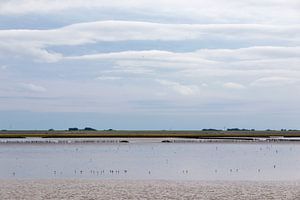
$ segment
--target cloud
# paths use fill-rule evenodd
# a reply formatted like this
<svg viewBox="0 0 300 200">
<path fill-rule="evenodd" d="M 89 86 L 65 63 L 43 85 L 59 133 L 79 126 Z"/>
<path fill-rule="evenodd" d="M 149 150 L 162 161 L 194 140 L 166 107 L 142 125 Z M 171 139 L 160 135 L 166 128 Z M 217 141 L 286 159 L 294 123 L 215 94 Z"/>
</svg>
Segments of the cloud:
<svg viewBox="0 0 300 200">
<path fill-rule="evenodd" d="M 275 0 L 255 1 L 247 0 L 243 1 L 233 0 L 229 2 L 225 0 L 205 1 L 207 0 L 190 0 L 186 2 L 179 0 L 133 0 L 129 1 L 117 0 L 112 1 L 104 0 L 99 1 L 95 0 L 62 0 L 58 1 L 48 0 L 4 0 L 0 2 L 0 15 L 20 15 L 37 14 L 41 15 L 50 14 L 60 14 L 78 12 L 88 15 L 93 11 L 98 11 L 95 13 L 112 13 L 119 12 L 121 16 L 123 14 L 130 13 L 133 15 L 142 16 L 151 19 L 156 18 L 167 19 L 188 20 L 193 22 L 200 21 L 225 23 L 229 21 L 237 23 L 241 21 L 251 22 L 272 23 L 283 23 L 292 22 L 297 23 L 299 20 L 299 1 L 295 0 Z"/>
<path fill-rule="evenodd" d="M 4 57 L 11 57 L 15 59 L 17 58 L 21 58 L 38 62 L 46 62 L 50 63 L 53 62 L 57 62 L 62 59 L 63 56 L 59 53 L 54 52 L 50 52 L 43 48 L 32 43 L 33 44 L 23 44 L 21 43 L 26 43 L 26 41 L 20 41 L 20 44 L 14 43 L 9 44 L 8 40 L 5 44 L 5 42 L 0 42 L 0 50 L 1 56 L 0 54 L 0 59 Z"/>
<path fill-rule="evenodd" d="M 144 66 L 157 68 L 161 68 L 161 67 L 173 69 L 180 68 L 194 68 L 199 65 L 203 65 L 210 66 L 217 63 L 217 62 L 201 58 L 201 57 L 193 52 L 189 53 L 178 53 L 169 51 L 150 50 L 146 51 L 128 51 L 109 53 L 102 53 L 98 54 L 67 57 L 63 58 L 66 60 L 75 61 L 79 60 L 86 61 L 103 61 L 108 60 L 115 63 L 118 66 L 134 69 L 138 68 L 142 68 Z"/>
<path fill-rule="evenodd" d="M 199 92 L 199 88 L 195 85 L 186 85 L 176 82 L 165 80 L 157 80 L 157 82 L 172 89 L 173 90 L 182 95 L 194 95 L 198 93 Z"/>
<path fill-rule="evenodd" d="M 46 88 L 45 88 L 42 86 L 37 85 L 30 83 L 23 83 L 19 84 L 21 88 L 27 90 L 27 91 L 36 92 L 46 92 Z"/>
<path fill-rule="evenodd" d="M 105 41 L 110 42 L 132 40 L 149 40 L 174 41 L 216 38 L 222 39 L 241 40 L 253 39 L 262 40 L 274 40 L 290 42 L 299 42 L 300 38 L 299 34 L 300 28 L 298 25 L 273 25 L 251 24 L 176 24 L 156 23 L 132 21 L 118 21 L 98 21 L 74 24 L 57 29 L 41 30 L 20 29 L 18 30 L 1 30 L 0 33 L 1 42 L 17 43 L 21 41 L 26 44 L 31 43 L 38 45 L 77 45 Z"/>
<path fill-rule="evenodd" d="M 243 85 L 238 83 L 230 82 L 226 82 L 228 83 L 224 83 L 223 86 L 224 88 L 231 89 L 243 89 L 247 88 Z"/>
<path fill-rule="evenodd" d="M 96 80 L 100 80 L 104 81 L 108 80 L 109 81 L 120 80 L 121 78 L 122 77 L 110 76 L 100 76 L 96 78 Z"/>
<path fill-rule="evenodd" d="M 244 0 L 216 0 L 212 1 L 202 0 L 126 0 L 1 0 L 0 5 L 0 96 L 0 110 L 12 109 L 17 110 L 25 109 L 42 112 L 91 112 L 109 114 L 114 113 L 126 116 L 145 114 L 149 116 L 155 114 L 168 114 L 182 118 L 182 113 L 186 114 L 188 122 L 201 112 L 205 117 L 214 115 L 214 120 L 223 115 L 222 126 L 235 115 L 238 120 L 243 119 L 249 123 L 248 114 L 260 115 L 270 119 L 271 113 L 286 113 L 299 110 L 299 98 L 296 91 L 300 89 L 300 25 L 299 0 L 266 0 L 262 1 Z M 138 102 L 136 107 L 128 102 Z M 279 122 L 289 121 L 282 118 Z M 1 66 L 10 66 L 8 70 Z"/>
<path fill-rule="evenodd" d="M 8 67 L 7 65 L 1 65 L 0 68 L 1 70 L 5 70 L 9 68 Z"/>
<path fill-rule="evenodd" d="M 178 61 L 186 63 L 186 62 L 203 61 L 209 64 L 217 63 L 219 61 L 236 61 L 264 59 L 269 59 L 300 58 L 300 46 L 294 46 L 290 47 L 286 46 L 252 46 L 246 48 L 224 49 L 202 49 L 191 52 L 175 52 L 158 50 L 136 51 L 129 51 L 106 53 L 102 53 L 86 55 L 65 57 L 67 59 L 82 60 L 91 60 L 112 59 L 110 60 L 119 59 L 154 60 L 172 60 L 178 62 Z"/>
<path fill-rule="evenodd" d="M 32 0 L 5 0 L 0 3 L 0 10 L 2 15 L 19 14 L 38 13 L 42 14 L 44 13 L 48 13 L 46 14 L 64 11 L 74 9 L 79 9 L 79 8 L 83 9 L 100 8 L 104 6 L 117 6 L 117 4 L 116 3 L 103 0 L 100 2 L 96 0 L 62 0 L 58 1 L 46 0 L 38 0 L 40 1 Z M 117 2 L 121 5 L 119 6 L 125 6 L 126 4 L 121 1 Z M 132 3 L 127 2 L 127 5 L 132 5 Z"/>
<path fill-rule="evenodd" d="M 31 56 L 32 60 L 48 62 L 56 62 L 61 60 L 65 56 L 60 53 L 53 51 L 49 51 L 50 47 L 69 46 L 75 48 L 79 45 L 93 44 L 103 42 L 142 41 L 148 42 L 159 41 L 179 41 L 184 42 L 190 40 L 204 41 L 208 40 L 244 42 L 251 40 L 275 43 L 280 42 L 284 42 L 287 47 L 253 47 L 250 49 L 239 49 L 239 51 L 227 49 L 223 50 L 201 50 L 198 52 L 199 56 L 184 54 L 185 61 L 181 55 L 164 51 L 156 51 L 140 52 L 130 51 L 119 53 L 84 55 L 69 57 L 72 59 L 106 59 L 119 57 L 119 59 L 133 57 L 143 59 L 143 56 L 154 57 L 160 56 L 161 60 L 163 55 L 167 59 L 173 59 L 175 63 L 179 60 L 187 63 L 194 60 L 200 60 L 205 61 L 206 57 L 215 58 L 215 62 L 226 54 L 228 59 L 234 59 L 237 54 L 239 59 L 252 59 L 264 57 L 276 56 L 283 57 L 287 55 L 294 57 L 299 57 L 299 48 L 294 45 L 300 45 L 300 27 L 296 25 L 291 25 L 287 26 L 281 25 L 239 24 L 169 24 L 129 21 L 97 21 L 91 22 L 75 24 L 56 29 L 42 30 L 0 30 L 0 50 L 1 54 L 25 57 Z"/>
<path fill-rule="evenodd" d="M 293 78 L 289 77 L 265 77 L 258 79 L 251 83 L 251 86 L 262 87 L 275 87 L 288 85 L 292 84 L 299 83 L 300 79 Z"/>
<path fill-rule="evenodd" d="M 257 47 L 253 47 L 232 49 L 203 49 L 190 52 L 176 52 L 156 50 L 138 51 L 128 51 L 108 53 L 103 53 L 87 55 L 65 57 L 66 60 L 76 60 L 91 61 L 110 60 L 124 66 L 156 66 L 158 67 L 162 65 L 172 68 L 198 68 L 202 66 L 211 67 L 223 65 L 222 68 L 226 68 L 225 63 L 230 68 L 235 68 L 233 69 L 241 68 L 246 69 L 242 66 L 253 66 L 252 69 L 255 69 L 259 62 L 266 66 L 266 68 L 272 68 L 279 63 L 289 63 L 294 62 L 296 67 L 300 61 L 300 47 L 291 47 L 269 46 L 261 46 Z M 262 70 L 261 66 L 258 67 Z"/>
<path fill-rule="evenodd" d="M 227 49 L 206 49 L 198 50 L 197 53 L 202 57 L 208 59 L 218 60 L 223 61 L 248 61 L 260 59 L 276 59 L 289 58 L 287 59 L 295 58 L 299 58 L 300 56 L 300 47 L 298 46 L 253 46 L 245 48 Z"/>
<path fill-rule="evenodd" d="M 129 66 L 123 67 L 116 66 L 112 69 L 108 70 L 103 70 L 102 73 L 109 74 L 119 74 L 128 76 L 133 75 L 141 75 L 143 76 L 147 74 L 148 75 L 154 75 L 155 73 L 153 69 L 147 69 L 142 66 L 137 67 L 133 67 Z"/>
<path fill-rule="evenodd" d="M 138 72 L 146 78 L 158 76 L 163 76 L 176 79 L 183 77 L 193 81 L 203 80 L 205 82 L 212 82 L 213 78 L 227 78 L 226 82 L 245 82 L 251 82 L 263 76 L 275 76 L 300 77 L 300 59 L 297 57 L 300 56 L 300 47 L 281 47 L 261 46 L 259 47 L 253 47 L 234 49 L 204 49 L 191 52 L 178 52 L 151 50 L 147 51 L 128 51 L 77 56 L 69 57 L 64 57 L 68 62 L 79 61 L 83 61 L 91 63 L 108 62 L 114 67 L 106 71 L 107 74 L 114 74 L 127 76 Z"/>
</svg>

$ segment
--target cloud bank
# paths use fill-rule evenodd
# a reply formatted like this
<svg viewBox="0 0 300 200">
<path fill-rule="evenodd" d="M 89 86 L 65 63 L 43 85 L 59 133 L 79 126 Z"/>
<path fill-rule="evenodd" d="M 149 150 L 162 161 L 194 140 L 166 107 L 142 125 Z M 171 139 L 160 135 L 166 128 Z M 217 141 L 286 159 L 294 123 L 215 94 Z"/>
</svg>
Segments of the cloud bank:
<svg viewBox="0 0 300 200">
<path fill-rule="evenodd" d="M 224 116 L 224 124 L 227 116 L 250 116 L 267 113 L 267 117 L 294 115 L 300 117 L 299 99 L 297 92 L 300 88 L 300 5 L 298 0 L 234 1 L 216 0 L 212 1 L 192 0 L 185 1 L 173 0 L 150 1 L 146 0 L 118 1 L 72 0 L 51 1 L 47 0 L 6 0 L 0 2 L 0 110 L 25 110 L 37 112 L 82 112 L 134 114 L 138 115 L 149 113 L 154 115 L 187 116 L 194 117 L 198 115 Z"/>
</svg>

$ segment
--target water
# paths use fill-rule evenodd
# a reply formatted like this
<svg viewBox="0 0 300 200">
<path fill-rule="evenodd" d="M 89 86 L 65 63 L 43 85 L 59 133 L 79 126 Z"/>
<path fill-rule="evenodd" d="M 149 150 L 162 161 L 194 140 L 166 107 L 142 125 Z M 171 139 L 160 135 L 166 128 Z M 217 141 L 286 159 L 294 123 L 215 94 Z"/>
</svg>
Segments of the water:
<svg viewBox="0 0 300 200">
<path fill-rule="evenodd" d="M 65 144 L 61 143 L 55 144 L 0 144 L 0 179 L 124 179 L 129 180 L 133 179 L 144 180 L 162 179 L 165 180 L 300 180 L 300 143 L 287 142 L 281 143 L 278 142 L 242 143 L 162 143 L 158 141 L 149 142 L 111 143 L 75 143 Z"/>
</svg>

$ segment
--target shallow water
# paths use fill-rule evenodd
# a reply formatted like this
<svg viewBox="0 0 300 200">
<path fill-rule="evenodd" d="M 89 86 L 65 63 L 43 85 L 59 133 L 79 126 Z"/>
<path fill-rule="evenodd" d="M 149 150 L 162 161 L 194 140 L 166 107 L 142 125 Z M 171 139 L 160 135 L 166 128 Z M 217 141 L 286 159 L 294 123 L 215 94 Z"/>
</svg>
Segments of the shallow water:
<svg viewBox="0 0 300 200">
<path fill-rule="evenodd" d="M 204 181 L 216 180 L 300 180 L 300 143 L 272 143 L 170 143 L 162 143 L 158 141 L 151 142 L 109 143 L 82 143 L 60 144 L 0 144 L 0 179 L 124 179 L 129 180 L 133 179 L 144 180 L 164 179 L 165 180 L 206 180 Z"/>
</svg>

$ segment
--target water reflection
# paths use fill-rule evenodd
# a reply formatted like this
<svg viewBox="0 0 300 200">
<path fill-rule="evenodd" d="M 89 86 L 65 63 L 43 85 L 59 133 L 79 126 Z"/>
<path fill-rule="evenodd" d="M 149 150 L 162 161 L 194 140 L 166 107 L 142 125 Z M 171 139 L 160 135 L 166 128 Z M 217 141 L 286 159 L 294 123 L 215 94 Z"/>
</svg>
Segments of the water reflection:
<svg viewBox="0 0 300 200">
<path fill-rule="evenodd" d="M 166 143 L 155 142 L 151 143 L 123 143 L 83 144 L 79 143 L 69 144 L 18 144 L 0 145 L 0 178 L 10 178 L 14 179 L 31 178 L 36 178 L 41 179 L 45 178 L 98 179 L 156 179 L 179 180 L 300 180 L 300 174 L 298 173 L 300 169 L 300 145 L 297 143 Z"/>
</svg>

